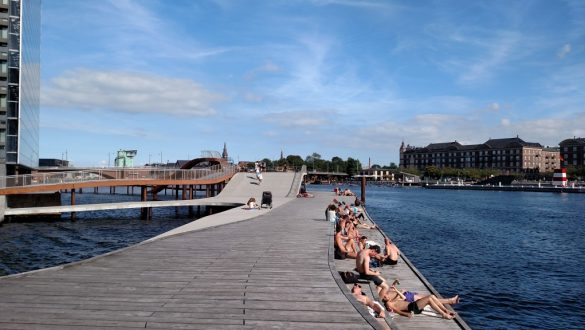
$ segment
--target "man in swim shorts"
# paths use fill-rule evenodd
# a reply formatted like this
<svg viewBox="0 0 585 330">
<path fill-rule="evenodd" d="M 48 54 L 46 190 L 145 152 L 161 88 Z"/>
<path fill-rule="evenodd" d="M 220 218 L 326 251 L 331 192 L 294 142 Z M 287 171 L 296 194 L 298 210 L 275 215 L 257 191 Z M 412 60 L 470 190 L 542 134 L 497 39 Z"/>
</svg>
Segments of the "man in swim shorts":
<svg viewBox="0 0 585 330">
<path fill-rule="evenodd" d="M 379 255 L 380 251 L 380 247 L 376 245 L 369 246 L 370 247 L 359 252 L 356 259 L 356 268 L 361 278 L 374 282 L 377 287 L 380 291 L 378 293 L 380 297 L 384 297 L 389 289 L 389 285 L 387 283 L 380 275 L 380 271 L 372 271 L 370 268 L 370 260 L 371 258 Z"/>
</svg>

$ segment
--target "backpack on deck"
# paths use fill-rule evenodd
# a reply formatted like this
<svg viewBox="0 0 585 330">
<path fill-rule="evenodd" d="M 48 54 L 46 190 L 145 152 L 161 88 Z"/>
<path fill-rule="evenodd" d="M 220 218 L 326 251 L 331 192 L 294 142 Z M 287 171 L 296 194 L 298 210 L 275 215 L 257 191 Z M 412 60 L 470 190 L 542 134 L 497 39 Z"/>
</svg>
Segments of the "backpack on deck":
<svg viewBox="0 0 585 330">
<path fill-rule="evenodd" d="M 359 277 L 356 273 L 349 271 L 340 271 L 339 274 L 344 283 L 349 284 L 353 283 L 357 283 L 359 279 Z"/>
</svg>

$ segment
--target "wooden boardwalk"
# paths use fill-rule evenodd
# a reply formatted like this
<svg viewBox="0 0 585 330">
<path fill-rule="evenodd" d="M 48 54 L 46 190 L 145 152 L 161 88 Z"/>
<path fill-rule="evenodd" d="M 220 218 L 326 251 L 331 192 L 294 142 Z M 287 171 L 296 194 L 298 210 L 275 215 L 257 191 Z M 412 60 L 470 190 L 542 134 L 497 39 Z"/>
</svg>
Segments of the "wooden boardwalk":
<svg viewBox="0 0 585 330">
<path fill-rule="evenodd" d="M 152 329 L 254 329 L 277 328 L 290 329 L 371 329 L 368 319 L 359 314 L 335 281 L 330 268 L 328 255 L 331 242 L 331 224 L 324 220 L 324 208 L 331 199 L 330 194 L 323 194 L 311 199 L 296 199 L 250 220 L 184 233 L 145 243 L 114 253 L 65 267 L 0 278 L 0 329 L 7 329 L 113 329 L 147 328 Z"/>
</svg>

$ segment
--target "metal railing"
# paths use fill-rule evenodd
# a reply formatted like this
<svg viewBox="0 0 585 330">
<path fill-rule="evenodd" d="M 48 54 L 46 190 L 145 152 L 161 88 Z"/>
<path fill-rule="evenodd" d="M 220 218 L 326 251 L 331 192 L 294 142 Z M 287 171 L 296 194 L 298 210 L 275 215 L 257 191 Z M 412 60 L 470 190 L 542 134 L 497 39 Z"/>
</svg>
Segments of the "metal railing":
<svg viewBox="0 0 585 330">
<path fill-rule="evenodd" d="M 151 168 L 102 168 L 91 170 L 64 172 L 57 172 L 39 173 L 23 175 L 4 176 L 0 177 L 0 189 L 5 188 L 21 187 L 59 184 L 66 183 L 74 183 L 104 181 L 113 180 L 177 180 L 175 181 L 212 179 L 232 175 L 237 172 L 237 167 L 233 165 L 221 166 L 223 165 L 215 165 L 210 167 L 194 169 Z"/>
</svg>

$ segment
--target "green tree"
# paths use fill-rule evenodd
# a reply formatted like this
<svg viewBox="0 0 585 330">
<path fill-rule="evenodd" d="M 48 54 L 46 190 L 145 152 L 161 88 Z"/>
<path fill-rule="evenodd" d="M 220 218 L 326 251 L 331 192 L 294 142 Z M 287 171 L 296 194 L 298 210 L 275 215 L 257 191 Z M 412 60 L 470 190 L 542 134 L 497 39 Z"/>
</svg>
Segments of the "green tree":
<svg viewBox="0 0 585 330">
<path fill-rule="evenodd" d="M 361 162 L 360 164 L 359 160 L 356 160 L 350 157 L 349 156 L 346 162 L 346 173 L 351 177 L 357 174 L 358 174 L 361 169 Z"/>
<path fill-rule="evenodd" d="M 304 164 L 304 162 L 302 158 L 298 155 L 289 155 L 286 157 L 286 161 L 289 166 L 294 166 L 292 167 L 298 168 L 302 167 Z"/>
<path fill-rule="evenodd" d="M 334 172 L 341 172 L 345 171 L 346 167 L 346 162 L 342 159 L 339 157 L 336 156 L 332 158 L 331 163 L 331 171 Z"/>
</svg>

